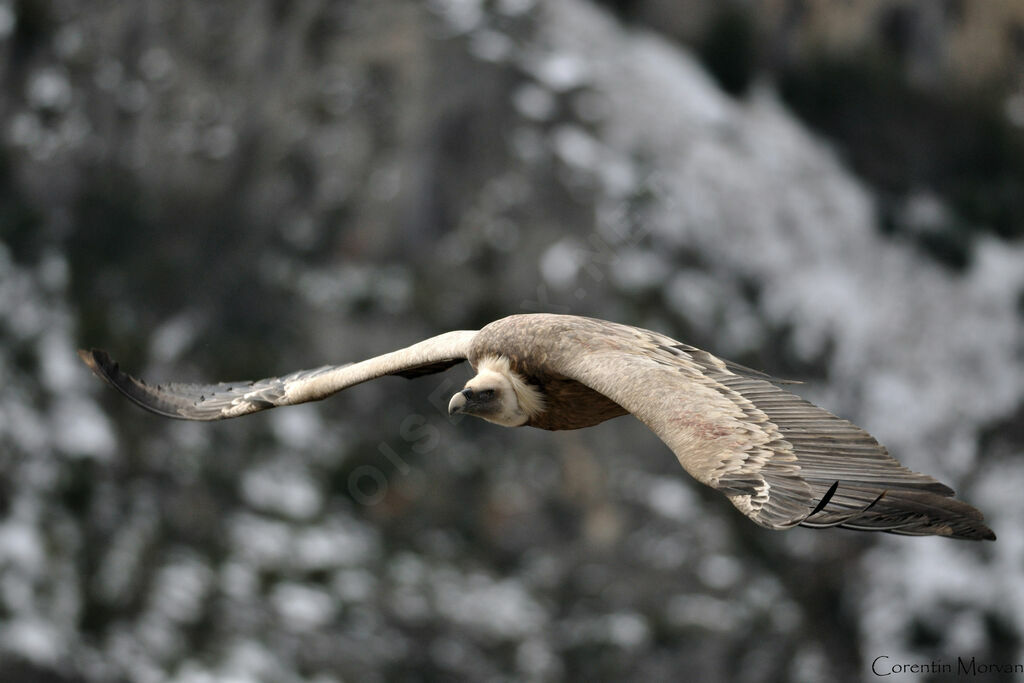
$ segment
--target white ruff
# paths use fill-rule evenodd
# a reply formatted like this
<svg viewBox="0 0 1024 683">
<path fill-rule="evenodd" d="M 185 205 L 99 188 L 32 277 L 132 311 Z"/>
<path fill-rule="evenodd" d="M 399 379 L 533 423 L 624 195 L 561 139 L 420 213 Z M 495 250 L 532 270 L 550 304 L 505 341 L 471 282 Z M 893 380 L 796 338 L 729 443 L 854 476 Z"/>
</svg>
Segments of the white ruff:
<svg viewBox="0 0 1024 683">
<path fill-rule="evenodd" d="M 489 356 L 480 359 L 477 367 L 478 375 L 489 371 L 500 375 L 508 380 L 516 396 L 519 406 L 528 417 L 533 417 L 543 412 L 545 407 L 544 397 L 540 391 L 526 383 L 520 376 L 511 369 L 509 359 L 504 356 Z"/>
</svg>

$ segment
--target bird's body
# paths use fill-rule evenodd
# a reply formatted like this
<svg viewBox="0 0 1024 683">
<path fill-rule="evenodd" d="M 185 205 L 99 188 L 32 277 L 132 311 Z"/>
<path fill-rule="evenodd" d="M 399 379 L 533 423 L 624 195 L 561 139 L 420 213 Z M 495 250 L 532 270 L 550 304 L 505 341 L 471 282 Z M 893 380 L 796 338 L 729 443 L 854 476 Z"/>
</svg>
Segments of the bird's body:
<svg viewBox="0 0 1024 683">
<path fill-rule="evenodd" d="M 101 351 L 79 352 L 94 371 L 143 407 L 166 416 L 198 420 L 223 419 L 278 406 L 320 399 L 350 386 L 384 375 L 418 376 L 444 370 L 466 359 L 479 373 L 452 399 L 448 411 L 467 413 L 504 426 L 529 426 L 550 430 L 583 428 L 632 412 L 671 448 L 689 475 L 726 495 L 739 510 L 761 525 L 773 529 L 838 526 L 913 535 L 944 535 L 958 538 L 995 539 L 976 509 L 951 497 L 954 491 L 932 478 L 903 468 L 868 432 L 778 387 L 773 378 L 648 330 L 590 318 L 548 314 L 509 315 L 476 331 L 448 332 L 403 349 L 355 364 L 330 366 L 261 381 L 212 385 L 174 384 L 151 387 L 124 373 Z"/>
</svg>

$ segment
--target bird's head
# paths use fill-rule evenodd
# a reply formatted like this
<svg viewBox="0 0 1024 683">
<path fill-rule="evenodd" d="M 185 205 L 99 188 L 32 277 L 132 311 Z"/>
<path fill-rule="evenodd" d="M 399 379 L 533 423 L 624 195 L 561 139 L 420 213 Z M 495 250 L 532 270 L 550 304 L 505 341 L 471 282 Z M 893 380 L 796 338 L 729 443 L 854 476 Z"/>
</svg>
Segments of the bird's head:
<svg viewBox="0 0 1024 683">
<path fill-rule="evenodd" d="M 461 413 L 475 416 L 499 425 L 511 427 L 526 425 L 532 415 L 543 411 L 543 401 L 539 391 L 527 384 L 510 368 L 508 358 L 483 359 L 478 365 L 478 374 L 466 383 L 465 387 L 451 398 L 448 409 L 450 415 Z"/>
</svg>

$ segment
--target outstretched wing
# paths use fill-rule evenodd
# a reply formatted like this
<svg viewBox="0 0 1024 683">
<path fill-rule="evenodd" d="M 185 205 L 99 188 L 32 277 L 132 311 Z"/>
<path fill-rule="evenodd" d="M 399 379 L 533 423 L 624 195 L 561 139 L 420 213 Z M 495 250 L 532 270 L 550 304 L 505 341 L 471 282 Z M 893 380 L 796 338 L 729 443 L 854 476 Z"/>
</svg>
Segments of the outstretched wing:
<svg viewBox="0 0 1024 683">
<path fill-rule="evenodd" d="M 872 436 L 860 428 L 776 386 L 765 376 L 650 331 L 604 322 L 605 343 L 586 343 L 590 351 L 565 358 L 554 370 L 607 396 L 646 424 L 674 451 L 684 468 L 698 480 L 726 494 L 738 509 L 766 528 L 783 529 L 799 525 L 811 527 L 840 527 L 914 535 L 941 535 L 973 539 L 995 539 L 978 509 L 952 498 L 953 490 L 936 480 L 903 467 Z"/>
<path fill-rule="evenodd" d="M 356 363 L 298 371 L 284 376 L 244 382 L 205 384 L 172 383 L 160 385 L 150 385 L 122 371 L 106 352 L 99 350 L 79 351 L 80 357 L 95 373 L 143 408 L 166 417 L 195 420 L 216 420 L 239 416 L 279 406 L 295 404 L 322 399 L 351 386 L 385 375 L 413 377 L 442 371 L 465 360 L 475 331 L 453 331 L 426 340 L 406 348 Z"/>
</svg>

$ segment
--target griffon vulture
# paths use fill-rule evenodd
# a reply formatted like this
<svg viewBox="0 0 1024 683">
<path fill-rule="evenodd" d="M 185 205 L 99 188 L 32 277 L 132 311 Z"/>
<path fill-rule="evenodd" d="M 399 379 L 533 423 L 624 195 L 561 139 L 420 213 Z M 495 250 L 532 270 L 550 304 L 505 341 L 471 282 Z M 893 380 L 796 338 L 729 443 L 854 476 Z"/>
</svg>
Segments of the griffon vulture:
<svg viewBox="0 0 1024 683">
<path fill-rule="evenodd" d="M 866 431 L 778 387 L 777 380 L 652 331 L 600 320 L 568 315 L 532 314 L 505 317 L 476 331 L 451 331 L 391 353 L 355 363 L 295 372 L 286 376 L 238 383 L 149 385 L 125 373 L 102 350 L 79 351 L 81 358 L 97 374 L 143 408 L 167 417 L 195 420 L 231 418 L 271 408 L 322 399 L 351 386 L 385 375 L 413 377 L 440 372 L 467 359 L 478 373 L 449 401 L 449 414 L 464 413 L 507 427 L 530 426 L 548 430 L 579 429 L 631 412 L 669 446 L 690 476 L 726 495 L 733 505 L 755 522 L 770 529 L 839 527 L 911 535 L 939 535 L 965 539 L 995 539 L 978 509 L 952 498 L 953 490 L 930 477 L 904 468 Z"/>
</svg>

